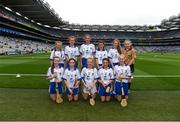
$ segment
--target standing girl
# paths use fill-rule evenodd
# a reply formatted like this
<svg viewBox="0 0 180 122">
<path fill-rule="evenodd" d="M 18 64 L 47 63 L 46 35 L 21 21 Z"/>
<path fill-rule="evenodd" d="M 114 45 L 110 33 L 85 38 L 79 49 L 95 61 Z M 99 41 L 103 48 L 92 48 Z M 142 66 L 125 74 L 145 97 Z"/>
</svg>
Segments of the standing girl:
<svg viewBox="0 0 180 122">
<path fill-rule="evenodd" d="M 55 47 L 52 51 L 50 56 L 51 64 L 52 64 L 53 57 L 59 57 L 60 59 L 59 67 L 64 67 L 65 55 L 63 50 L 62 49 L 62 42 L 60 41 L 56 41 L 55 43 Z"/>
<path fill-rule="evenodd" d="M 67 69 L 69 67 L 68 62 L 70 58 L 74 58 L 76 61 L 77 62 L 77 58 L 79 57 L 79 51 L 78 47 L 75 46 L 76 38 L 75 36 L 71 36 L 68 38 L 69 44 L 69 45 L 65 47 L 65 53 L 66 61 L 67 67 L 66 65 Z M 75 66 L 77 69 L 77 64 L 76 62 Z"/>
<path fill-rule="evenodd" d="M 104 41 L 102 40 L 101 39 L 98 43 L 98 49 L 96 51 L 95 55 L 97 68 L 99 69 L 102 68 L 102 61 L 104 58 L 108 58 L 108 54 L 106 50 L 105 49 Z"/>
<path fill-rule="evenodd" d="M 108 55 L 108 56 L 110 60 L 111 67 L 114 68 L 115 65 L 118 65 L 119 61 L 118 58 L 121 53 L 122 53 L 121 48 L 120 41 L 118 39 L 114 39 L 113 42 L 113 48 L 109 50 Z"/>
<path fill-rule="evenodd" d="M 129 40 L 125 40 L 124 43 L 124 48 L 122 52 L 124 54 L 125 58 L 125 64 L 130 66 L 131 70 L 131 73 L 134 73 L 134 67 L 136 56 L 136 52 L 132 45 L 132 42 Z M 133 80 L 129 80 L 128 87 L 129 92 L 130 94 L 131 81 Z"/>
<path fill-rule="evenodd" d="M 85 44 L 82 44 L 80 48 L 80 55 L 81 53 L 80 58 L 81 65 L 82 69 L 83 67 L 87 67 L 87 59 L 90 58 L 94 58 L 95 51 L 95 47 L 94 44 L 92 44 L 90 43 L 92 38 L 91 37 L 89 34 L 85 34 L 87 35 L 84 35 L 83 39 L 85 42 Z"/>
</svg>

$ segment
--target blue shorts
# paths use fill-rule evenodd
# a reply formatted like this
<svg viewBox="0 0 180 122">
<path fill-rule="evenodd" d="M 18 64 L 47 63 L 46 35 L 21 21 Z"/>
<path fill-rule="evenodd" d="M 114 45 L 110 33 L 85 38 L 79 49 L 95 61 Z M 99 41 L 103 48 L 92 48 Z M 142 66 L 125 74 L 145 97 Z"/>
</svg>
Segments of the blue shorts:
<svg viewBox="0 0 180 122">
<path fill-rule="evenodd" d="M 50 82 L 49 87 L 49 94 L 56 94 L 56 82 Z M 58 85 L 59 94 L 62 94 L 63 92 L 63 86 L 62 82 L 59 82 Z"/>
<path fill-rule="evenodd" d="M 113 63 L 113 67 L 114 66 L 119 65 L 119 63 Z M 110 64 L 109 63 L 109 67 L 112 68 L 112 65 Z"/>
<path fill-rule="evenodd" d="M 64 69 L 64 63 L 59 63 L 59 68 L 63 67 Z"/>
<path fill-rule="evenodd" d="M 87 67 L 87 59 L 86 58 L 82 58 L 82 68 Z"/>
<path fill-rule="evenodd" d="M 128 96 L 128 83 L 124 83 L 124 81 L 121 85 L 121 82 L 117 82 L 117 80 L 114 85 L 115 87 L 115 93 L 118 95 L 122 95 L 122 89 L 121 91 L 122 86 L 124 90 L 124 95 L 127 96 Z"/>
<path fill-rule="evenodd" d="M 100 64 L 97 64 L 100 66 L 98 67 L 102 67 L 104 65 Z M 100 69 L 102 68 L 98 68 Z"/>
<path fill-rule="evenodd" d="M 119 65 L 119 63 L 113 63 L 114 66 Z"/>
<path fill-rule="evenodd" d="M 111 96 L 111 93 L 106 93 L 106 89 L 103 85 L 99 83 L 99 85 L 98 92 L 100 96 Z M 112 87 L 112 84 L 107 85 L 110 87 Z"/>
<path fill-rule="evenodd" d="M 75 88 L 73 90 L 73 96 L 78 95 L 79 89 L 79 87 Z M 66 94 L 70 95 L 70 92 L 68 88 L 66 88 Z"/>
</svg>

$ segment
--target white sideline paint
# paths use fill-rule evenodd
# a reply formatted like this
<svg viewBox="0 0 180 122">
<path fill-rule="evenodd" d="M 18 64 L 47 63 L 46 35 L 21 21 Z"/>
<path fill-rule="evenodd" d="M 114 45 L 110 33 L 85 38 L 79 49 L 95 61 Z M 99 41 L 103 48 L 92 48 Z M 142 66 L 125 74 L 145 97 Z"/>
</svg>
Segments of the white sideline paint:
<svg viewBox="0 0 180 122">
<path fill-rule="evenodd" d="M 174 78 L 179 77 L 180 77 L 180 75 L 134 75 L 134 77 L 144 78 L 148 77 L 146 78 L 151 78 L 152 77 L 153 78 L 158 77 L 167 78 L 165 77 L 170 78 L 176 77 Z"/>
<path fill-rule="evenodd" d="M 38 76 L 36 77 L 43 76 L 47 76 L 44 74 L 19 74 L 21 73 L 13 74 L 6 74 L 8 73 L 5 74 L 1 73 L 0 76 L 16 76 L 18 74 L 22 76 Z"/>
<path fill-rule="evenodd" d="M 175 78 L 180 77 L 180 73 L 179 75 L 133 75 L 134 78 L 137 78 L 135 77 L 140 78 L 154 78 L 158 77 L 167 78 L 165 77 L 169 78 L 173 78 L 174 77 Z M 21 74 L 19 73 L 15 74 L 1 73 L 0 76 L 16 76 L 18 74 L 22 76 L 33 76 L 40 77 L 44 77 L 47 75 L 45 74 Z"/>
</svg>

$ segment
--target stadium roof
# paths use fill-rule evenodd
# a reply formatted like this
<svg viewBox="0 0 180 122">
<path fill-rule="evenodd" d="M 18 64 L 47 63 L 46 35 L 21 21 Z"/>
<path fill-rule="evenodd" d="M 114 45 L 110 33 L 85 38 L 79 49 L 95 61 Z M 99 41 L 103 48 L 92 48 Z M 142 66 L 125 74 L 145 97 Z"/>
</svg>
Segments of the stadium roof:
<svg viewBox="0 0 180 122">
<path fill-rule="evenodd" d="M 170 19 L 166 19 L 162 20 L 161 25 L 160 24 L 161 28 L 166 29 L 174 29 L 172 28 L 176 29 L 180 29 L 180 14 L 177 16 L 172 16 L 168 18 Z"/>
<path fill-rule="evenodd" d="M 38 23 L 44 25 L 53 27 L 56 26 L 60 26 L 66 23 L 63 21 L 62 20 L 57 13 L 55 13 L 54 9 L 50 8 L 50 5 L 42 0 L 0 0 L 0 3 L 5 6 L 16 12 L 21 15 L 25 16 L 25 17 Z"/>
<path fill-rule="evenodd" d="M 172 16 L 168 19 L 163 19 L 160 25 L 148 26 L 146 25 L 142 26 L 136 25 L 132 26 L 128 25 L 84 25 L 74 24 L 70 24 L 67 22 L 63 21 L 55 11 L 53 8 L 51 8 L 49 4 L 43 0 L 0 0 L 0 6 L 1 4 L 4 6 L 10 9 L 15 12 L 16 12 L 17 15 L 21 15 L 24 16 L 25 19 L 28 19 L 32 21 L 30 22 L 36 22 L 36 24 L 41 25 L 47 27 L 51 27 L 60 29 L 65 30 L 84 31 L 131 31 L 151 31 L 175 29 L 180 29 L 180 14 L 176 16 Z"/>
<path fill-rule="evenodd" d="M 159 25 L 150 26 L 146 25 L 142 26 L 136 25 L 132 26 L 128 25 L 86 25 L 72 24 L 62 25 L 60 28 L 64 30 L 64 29 L 71 30 L 88 31 L 152 31 L 167 30 L 180 29 L 180 14 L 176 16 L 172 16 L 168 18 L 170 19 L 166 19 L 162 20 L 161 24 Z"/>
<path fill-rule="evenodd" d="M 124 26 L 118 25 L 82 25 L 70 24 L 66 24 L 68 25 L 64 25 L 60 27 L 63 30 L 69 30 L 84 31 L 155 31 L 157 30 L 157 26 L 148 26 L 146 25 L 142 26 L 134 25 L 136 26 L 122 25 Z"/>
</svg>

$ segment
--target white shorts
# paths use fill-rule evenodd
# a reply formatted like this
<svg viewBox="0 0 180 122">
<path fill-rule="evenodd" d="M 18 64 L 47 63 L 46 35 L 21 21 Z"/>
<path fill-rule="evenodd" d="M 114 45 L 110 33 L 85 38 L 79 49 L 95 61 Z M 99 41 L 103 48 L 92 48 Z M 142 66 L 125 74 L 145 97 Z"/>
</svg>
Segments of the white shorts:
<svg viewBox="0 0 180 122">
<path fill-rule="evenodd" d="M 97 92 L 97 89 L 95 85 L 91 90 L 91 93 L 94 94 Z M 83 93 L 88 94 L 89 94 L 89 92 L 84 86 L 83 88 Z"/>
</svg>

